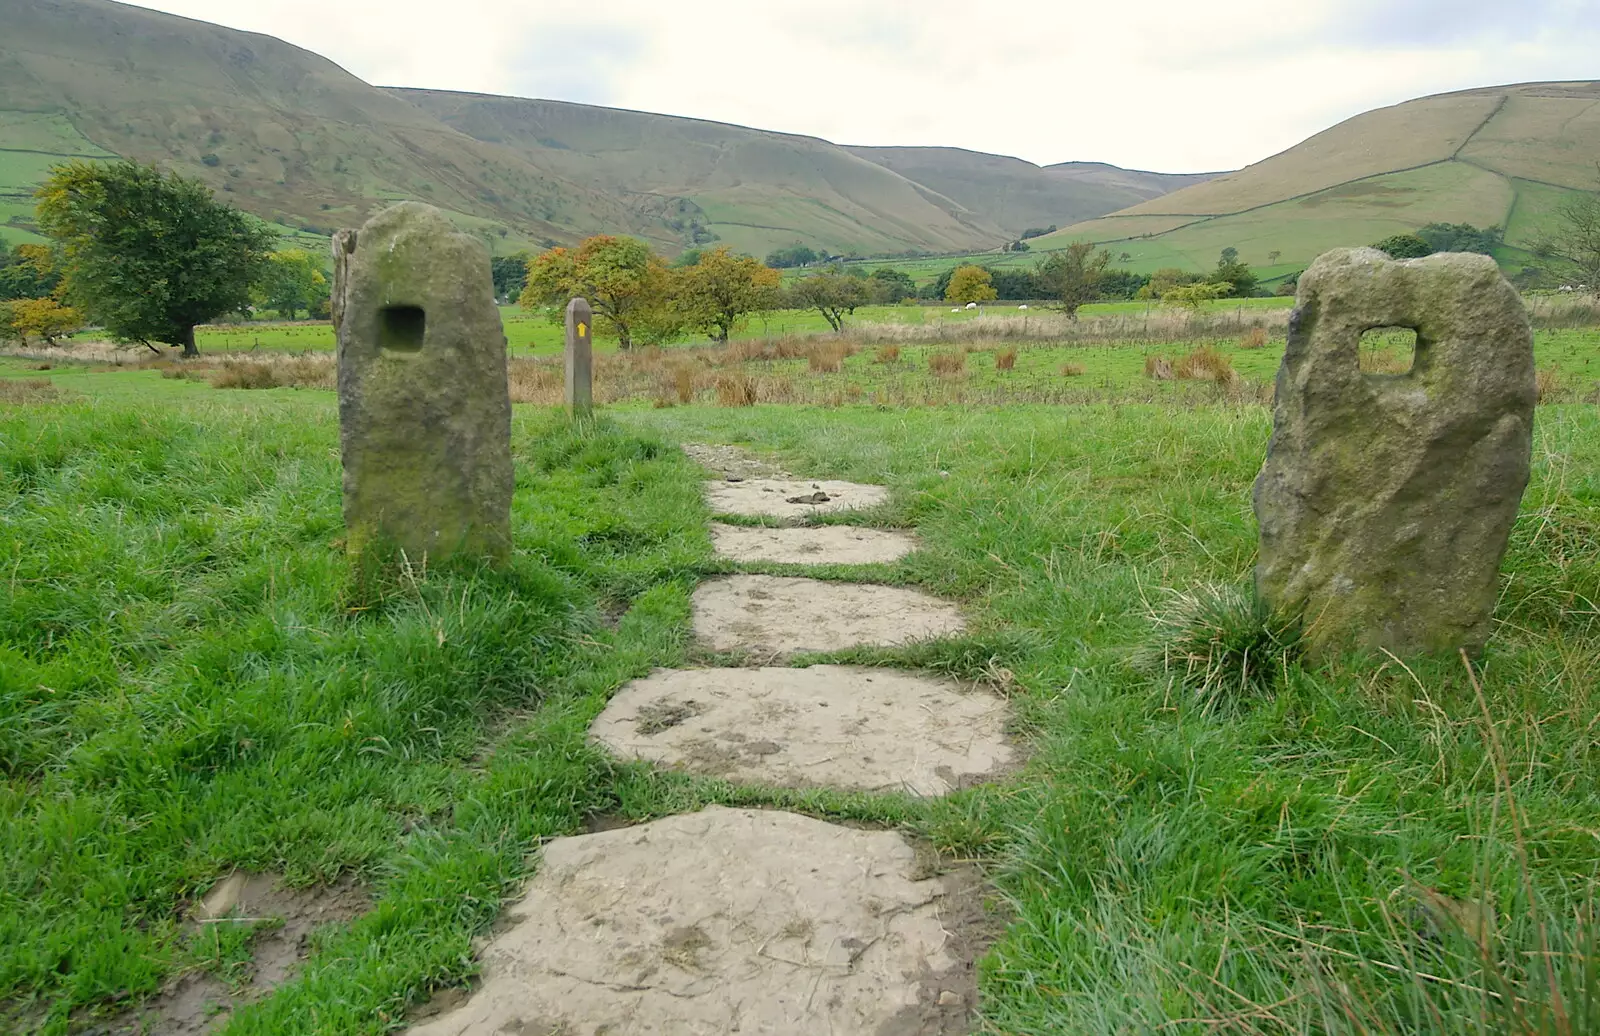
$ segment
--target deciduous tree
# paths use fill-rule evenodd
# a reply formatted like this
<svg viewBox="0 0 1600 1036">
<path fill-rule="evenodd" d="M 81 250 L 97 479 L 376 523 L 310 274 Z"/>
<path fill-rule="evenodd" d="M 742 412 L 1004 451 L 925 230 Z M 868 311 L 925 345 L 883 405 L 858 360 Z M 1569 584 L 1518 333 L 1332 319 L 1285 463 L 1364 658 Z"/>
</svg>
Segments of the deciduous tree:
<svg viewBox="0 0 1600 1036">
<path fill-rule="evenodd" d="M 1229 247 L 1222 250 L 1217 267 L 1210 278 L 1210 282 L 1230 285 L 1230 294 L 1237 297 L 1247 297 L 1252 295 L 1258 282 L 1258 278 L 1247 263 L 1241 260 L 1237 248 Z"/>
<path fill-rule="evenodd" d="M 1229 297 L 1233 291 L 1233 286 L 1225 282 L 1206 282 L 1183 285 L 1171 288 L 1162 295 L 1162 301 L 1194 310 L 1198 310 L 1206 302 Z"/>
<path fill-rule="evenodd" d="M 1039 267 L 1036 276 L 1042 291 L 1047 297 L 1054 300 L 1059 308 L 1075 319 L 1078 308 L 1099 297 L 1100 285 L 1111 260 L 1110 252 L 1095 249 L 1094 243 L 1079 241 L 1051 254 Z"/>
<path fill-rule="evenodd" d="M 957 268 L 952 275 L 945 294 L 946 301 L 964 305 L 971 303 L 995 300 L 998 296 L 990 273 L 981 267 L 966 265 Z"/>
<path fill-rule="evenodd" d="M 182 346 L 184 356 L 197 356 L 193 328 L 226 312 L 243 310 L 277 239 L 272 230 L 256 219 L 216 201 L 206 184 L 133 161 L 101 164 L 74 162 L 55 167 L 38 193 L 38 225 L 64 247 L 65 297 L 119 340 Z"/>
<path fill-rule="evenodd" d="M 795 282 L 790 289 L 791 300 L 800 308 L 815 308 L 821 313 L 835 332 L 843 331 L 845 316 L 869 301 L 866 280 L 828 271 L 803 278 Z"/>
<path fill-rule="evenodd" d="M 13 299 L 5 303 L 4 318 L 17 338 L 26 344 L 30 335 L 39 338 L 47 345 L 54 346 L 58 339 L 72 334 L 83 327 L 82 316 L 74 308 L 63 306 L 53 298 Z"/>
<path fill-rule="evenodd" d="M 726 342 L 732 332 L 741 326 L 749 313 L 766 311 L 776 307 L 781 274 L 750 256 L 733 254 L 727 246 L 719 246 L 702 254 L 697 263 L 674 272 L 672 289 L 673 303 L 684 315 L 688 328 L 707 334 L 716 342 Z"/>
<path fill-rule="evenodd" d="M 1424 257 L 1433 253 L 1434 249 L 1426 241 L 1416 234 L 1400 234 L 1389 237 L 1371 246 L 1395 259 L 1407 259 Z"/>
<path fill-rule="evenodd" d="M 0 300 L 49 297 L 59 290 L 62 279 L 60 257 L 55 250 L 47 246 L 34 244 L 21 244 L 8 251 L 0 251 Z"/>
<path fill-rule="evenodd" d="M 527 282 L 519 301 L 522 307 L 529 310 L 548 305 L 558 307 L 551 317 L 558 321 L 563 318 L 560 310 L 572 297 L 581 296 L 589 301 L 601 330 L 616 334 L 621 350 L 633 348 L 636 325 L 649 320 L 651 311 L 667 307 L 669 278 L 664 262 L 644 243 L 631 238 L 600 235 L 586 239 L 575 249 L 556 247 L 540 255 L 529 265 Z"/>
<path fill-rule="evenodd" d="M 301 310 L 309 314 L 329 297 L 329 284 L 320 262 L 306 250 L 288 249 L 274 252 L 265 263 L 253 297 L 256 304 L 276 311 L 280 317 L 294 320 Z"/>
<path fill-rule="evenodd" d="M 1553 262 L 1563 274 L 1574 277 L 1591 291 L 1600 295 L 1600 178 L 1596 178 L 1596 191 L 1573 194 L 1558 210 L 1556 225 L 1552 233 L 1536 245 L 1535 252 L 1542 259 Z"/>
</svg>

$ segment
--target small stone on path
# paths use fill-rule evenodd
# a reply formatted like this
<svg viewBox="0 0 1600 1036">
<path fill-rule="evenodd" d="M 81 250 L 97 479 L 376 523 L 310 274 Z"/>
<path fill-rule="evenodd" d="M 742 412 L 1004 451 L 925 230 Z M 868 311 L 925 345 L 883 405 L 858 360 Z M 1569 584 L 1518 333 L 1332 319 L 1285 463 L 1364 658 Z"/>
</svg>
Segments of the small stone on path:
<svg viewBox="0 0 1600 1036">
<path fill-rule="evenodd" d="M 898 833 L 845 828 L 789 813 L 712 808 L 635 827 L 551 841 L 525 898 L 508 912 L 511 925 L 484 950 L 482 981 L 466 1003 L 411 1030 L 414 1036 L 495 1036 L 507 1033 L 831 1033 L 843 1036 L 970 1033 L 981 910 L 970 873 L 921 880 L 916 850 Z"/>
<path fill-rule="evenodd" d="M 724 779 L 789 787 L 831 787 L 937 796 L 995 775 L 1013 763 L 1015 752 L 1005 739 L 1007 709 L 1003 700 L 983 691 L 965 691 L 953 681 L 882 669 L 822 665 L 809 668 L 661 670 L 622 689 L 591 728 L 590 735 L 620 757 L 650 761 Z"/>
<path fill-rule="evenodd" d="M 735 561 L 799 564 L 860 564 L 891 563 L 913 552 L 918 543 L 910 534 L 846 526 L 759 528 L 713 524 L 711 530 L 717 556 Z"/>
<path fill-rule="evenodd" d="M 889 501 L 889 491 L 884 487 L 829 480 L 784 480 L 760 478 L 736 482 L 708 482 L 705 487 L 708 505 L 713 513 L 758 517 L 803 518 L 816 514 L 863 509 L 880 505 Z"/>
<path fill-rule="evenodd" d="M 892 646 L 964 632 L 965 623 L 955 605 L 912 589 L 760 575 L 737 575 L 702 582 L 693 595 L 693 624 L 695 633 L 715 651 L 744 651 L 775 656 L 803 651 L 826 652 L 861 646 Z"/>
</svg>

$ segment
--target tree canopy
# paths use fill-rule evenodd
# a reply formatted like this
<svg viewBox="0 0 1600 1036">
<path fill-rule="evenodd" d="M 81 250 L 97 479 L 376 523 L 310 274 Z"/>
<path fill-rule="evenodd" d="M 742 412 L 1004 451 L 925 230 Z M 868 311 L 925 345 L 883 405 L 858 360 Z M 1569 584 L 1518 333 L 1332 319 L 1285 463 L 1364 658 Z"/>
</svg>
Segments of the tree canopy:
<svg viewBox="0 0 1600 1036">
<path fill-rule="evenodd" d="M 303 249 L 288 249 L 272 253 L 263 267 L 253 298 L 257 305 L 276 311 L 280 318 L 294 320 L 299 312 L 304 311 L 309 315 L 326 309 L 330 293 L 329 281 L 318 258 Z"/>
<path fill-rule="evenodd" d="M 38 194 L 38 225 L 63 246 L 66 299 L 120 340 L 181 346 L 185 356 L 197 355 L 193 327 L 225 313 L 244 309 L 277 240 L 276 234 L 258 220 L 217 201 L 205 183 L 135 162 L 92 163 L 76 161 L 54 167 Z"/>
<path fill-rule="evenodd" d="M 707 334 L 718 342 L 726 342 L 732 332 L 740 326 L 749 313 L 776 308 L 780 273 L 750 256 L 733 254 L 727 246 L 719 246 L 701 254 L 697 262 L 674 272 L 670 288 L 673 304 L 683 313 L 687 327 Z"/>
<path fill-rule="evenodd" d="M 1394 259 L 1402 259 L 1421 258 L 1434 253 L 1434 249 L 1426 241 L 1416 234 L 1400 234 L 1392 236 L 1374 244 L 1374 248 L 1387 254 Z"/>
<path fill-rule="evenodd" d="M 1562 275 L 1576 278 L 1577 283 L 1600 295 L 1600 178 L 1596 178 L 1596 192 L 1573 194 L 1558 210 L 1554 230 L 1536 245 L 1534 253 L 1547 262 L 1553 261 Z"/>
<path fill-rule="evenodd" d="M 790 299 L 799 308 L 816 308 L 824 317 L 835 332 L 843 331 L 845 316 L 869 301 L 866 279 L 851 277 L 831 270 L 811 275 L 796 281 L 789 290 Z"/>
<path fill-rule="evenodd" d="M 1079 241 L 1051 254 L 1038 268 L 1037 277 L 1043 295 L 1055 301 L 1060 309 L 1074 317 L 1081 306 L 1099 297 L 1100 285 L 1112 258 L 1109 252 L 1096 249 L 1094 243 Z"/>
<path fill-rule="evenodd" d="M 998 298 L 992 277 L 988 270 L 977 266 L 965 265 L 957 268 L 952 275 L 945 293 L 946 301 L 962 304 L 990 301 Z"/>
<path fill-rule="evenodd" d="M 586 239 L 575 249 L 560 247 L 546 251 L 529 263 L 527 282 L 518 302 L 527 310 L 549 305 L 558 307 L 552 318 L 561 319 L 560 309 L 573 297 L 582 296 L 590 303 L 600 329 L 617 335 L 620 349 L 632 349 L 636 333 L 651 325 L 653 313 L 658 317 L 668 306 L 669 275 L 664 262 L 645 244 L 633 238 L 599 235 Z M 662 330 L 667 322 L 657 320 L 653 326 Z"/>
</svg>

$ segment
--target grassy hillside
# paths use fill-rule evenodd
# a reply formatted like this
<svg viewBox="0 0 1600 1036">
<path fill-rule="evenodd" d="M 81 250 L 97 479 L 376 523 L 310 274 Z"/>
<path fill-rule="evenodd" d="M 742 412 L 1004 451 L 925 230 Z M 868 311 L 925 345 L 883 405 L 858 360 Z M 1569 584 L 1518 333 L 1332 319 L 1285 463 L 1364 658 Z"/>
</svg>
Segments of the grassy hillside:
<svg viewBox="0 0 1600 1036">
<path fill-rule="evenodd" d="M 1014 236 L 1028 228 L 1072 224 L 1136 204 L 1209 179 L 1216 174 L 1165 174 L 1122 169 L 1107 164 L 1079 162 L 1041 167 L 1019 159 L 945 147 L 849 147 L 849 151 L 892 170 L 951 199 Z"/>
<path fill-rule="evenodd" d="M 704 121 L 560 102 L 399 88 L 392 92 L 469 136 L 515 149 L 533 164 L 647 206 L 656 206 L 687 229 L 695 223 L 735 248 L 758 254 L 800 240 L 838 252 L 872 253 L 913 249 L 949 251 L 998 242 L 1007 232 L 991 220 L 936 191 L 823 140 Z"/>
<path fill-rule="evenodd" d="M 1236 246 L 1247 261 L 1272 271 L 1300 269 L 1326 248 L 1368 243 L 1436 221 L 1505 226 L 1512 259 L 1536 240 L 1569 192 L 1596 188 L 1595 162 L 1600 156 L 1600 82 L 1527 84 L 1483 89 L 1424 98 L 1355 117 L 1261 163 L 1072 227 L 1033 242 L 1037 250 L 1063 246 L 1075 240 L 1092 240 L 1129 253 L 1128 267 L 1142 271 L 1170 265 L 1197 270 L 1213 264 L 1221 247 Z"/>
<path fill-rule="evenodd" d="M 653 228 L 614 198 L 530 167 L 519 155 L 460 135 L 414 107 L 350 75 L 327 60 L 278 40 L 101 0 L 0 0 L 0 20 L 7 28 L 0 45 L 0 127 L 38 127 L 14 139 L 8 128 L 0 137 L 0 147 L 15 148 L 0 184 L 13 204 L 59 154 L 106 154 L 158 161 L 205 180 L 237 204 L 267 219 L 318 233 L 361 220 L 375 207 L 403 197 L 431 201 L 493 239 L 569 237 L 573 229 L 605 223 L 644 233 Z"/>
</svg>

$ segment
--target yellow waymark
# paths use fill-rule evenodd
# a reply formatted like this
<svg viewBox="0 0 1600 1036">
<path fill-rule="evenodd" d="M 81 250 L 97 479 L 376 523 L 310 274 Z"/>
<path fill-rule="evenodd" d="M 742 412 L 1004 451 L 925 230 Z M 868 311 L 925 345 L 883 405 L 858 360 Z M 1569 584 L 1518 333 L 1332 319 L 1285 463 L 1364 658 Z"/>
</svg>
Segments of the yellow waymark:
<svg viewBox="0 0 1600 1036">
<path fill-rule="evenodd" d="M 587 328 L 585 322 L 578 322 L 576 326 L 576 332 L 578 337 L 581 338 L 586 337 Z"/>
</svg>

